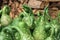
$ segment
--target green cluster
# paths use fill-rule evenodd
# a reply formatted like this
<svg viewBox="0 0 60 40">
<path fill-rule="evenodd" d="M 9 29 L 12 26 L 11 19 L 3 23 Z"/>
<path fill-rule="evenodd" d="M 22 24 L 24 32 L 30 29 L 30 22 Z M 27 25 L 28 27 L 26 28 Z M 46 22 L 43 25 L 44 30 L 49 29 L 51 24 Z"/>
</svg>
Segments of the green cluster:
<svg viewBox="0 0 60 40">
<path fill-rule="evenodd" d="M 22 12 L 17 16 L 13 19 L 9 16 L 10 12 L 10 7 L 6 5 L 0 10 L 0 40 L 60 40 L 60 21 L 59 23 L 60 19 L 60 15 L 58 12 L 58 16 L 54 19 L 51 18 L 48 12 L 48 7 L 47 5 L 44 9 L 44 12 L 42 13 L 39 12 L 41 11 L 37 11 L 37 18 L 35 17 L 33 12 L 31 8 L 28 6 L 24 4 L 23 7 L 24 11 L 23 9 L 23 12 Z"/>
</svg>

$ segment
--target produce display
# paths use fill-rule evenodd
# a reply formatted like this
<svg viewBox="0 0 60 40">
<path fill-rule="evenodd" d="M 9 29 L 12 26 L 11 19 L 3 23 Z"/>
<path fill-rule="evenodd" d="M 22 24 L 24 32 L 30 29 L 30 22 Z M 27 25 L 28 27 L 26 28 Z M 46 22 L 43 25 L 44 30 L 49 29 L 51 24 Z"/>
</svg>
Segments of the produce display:
<svg viewBox="0 0 60 40">
<path fill-rule="evenodd" d="M 48 11 L 49 11 L 48 5 L 44 8 L 44 12 L 42 13 L 39 11 L 37 11 L 37 18 L 35 17 L 33 12 L 31 8 L 25 4 L 23 4 L 22 8 L 23 6 L 23 11 L 18 14 L 20 15 L 15 16 L 13 19 L 9 16 L 11 15 L 9 15 L 11 10 L 9 6 L 5 5 L 0 11 L 0 40 L 60 40 L 60 21 L 59 23 L 60 19 L 59 21 L 60 17 L 60 13 L 58 13 L 58 16 L 54 19 L 50 16 Z"/>
</svg>

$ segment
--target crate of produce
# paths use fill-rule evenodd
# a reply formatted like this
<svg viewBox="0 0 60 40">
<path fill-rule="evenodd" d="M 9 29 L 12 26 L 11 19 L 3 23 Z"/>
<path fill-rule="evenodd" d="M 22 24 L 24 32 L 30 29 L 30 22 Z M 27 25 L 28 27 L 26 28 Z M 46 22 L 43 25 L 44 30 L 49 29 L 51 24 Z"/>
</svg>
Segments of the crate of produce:
<svg viewBox="0 0 60 40">
<path fill-rule="evenodd" d="M 38 1 L 40 0 L 1 0 L 0 3 L 0 40 L 60 40 L 60 7 L 59 9 L 60 5 L 59 7 L 60 3 L 59 0 L 45 0 L 47 1 L 43 0 Z"/>
</svg>

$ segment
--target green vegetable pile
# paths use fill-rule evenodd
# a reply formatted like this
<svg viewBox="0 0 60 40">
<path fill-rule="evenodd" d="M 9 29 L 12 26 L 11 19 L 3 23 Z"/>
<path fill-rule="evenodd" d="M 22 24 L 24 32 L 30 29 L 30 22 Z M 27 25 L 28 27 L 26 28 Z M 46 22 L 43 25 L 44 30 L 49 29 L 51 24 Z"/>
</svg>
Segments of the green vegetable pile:
<svg viewBox="0 0 60 40">
<path fill-rule="evenodd" d="M 39 10 L 37 13 L 37 18 L 35 18 L 34 14 L 31 8 L 28 6 L 24 4 L 23 7 L 24 11 L 23 9 L 23 12 L 22 12 L 17 16 L 13 19 L 11 18 L 9 14 L 10 14 L 11 8 L 9 6 L 5 5 L 0 11 L 0 40 L 60 40 L 60 21 L 59 23 L 60 19 L 60 15 L 58 12 L 58 16 L 54 19 L 52 19 L 48 12 L 49 8 L 48 10 L 48 6 L 47 5 L 44 9 L 44 12 L 42 13 L 41 14 Z"/>
</svg>

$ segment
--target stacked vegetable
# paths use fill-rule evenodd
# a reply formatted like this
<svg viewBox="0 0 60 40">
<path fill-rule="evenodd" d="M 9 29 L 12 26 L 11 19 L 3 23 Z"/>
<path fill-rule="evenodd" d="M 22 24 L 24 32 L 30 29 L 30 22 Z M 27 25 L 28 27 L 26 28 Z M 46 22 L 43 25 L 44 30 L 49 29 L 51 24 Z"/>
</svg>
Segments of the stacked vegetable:
<svg viewBox="0 0 60 40">
<path fill-rule="evenodd" d="M 48 7 L 47 5 L 44 9 L 44 12 L 42 13 L 41 14 L 39 10 L 37 13 L 37 17 L 39 18 L 35 18 L 34 13 L 33 13 L 31 8 L 28 6 L 24 4 L 23 7 L 24 11 L 23 9 L 23 12 L 22 12 L 17 16 L 13 19 L 9 16 L 10 11 L 10 7 L 6 5 L 0 10 L 0 40 L 60 40 L 60 25 L 58 24 L 60 24 L 59 20 L 60 18 L 60 14 L 54 19 L 51 18 L 48 12 Z"/>
</svg>

